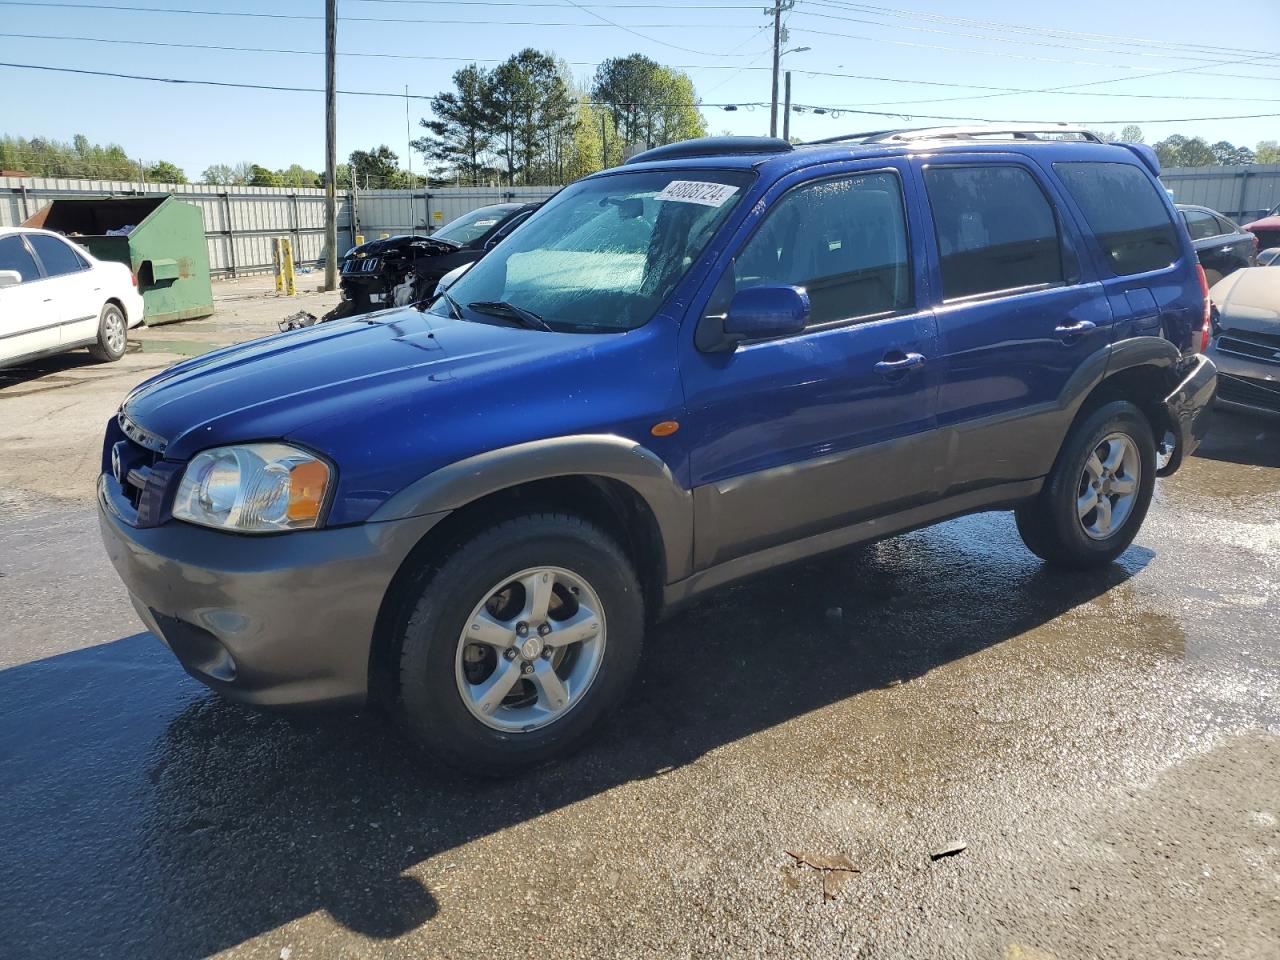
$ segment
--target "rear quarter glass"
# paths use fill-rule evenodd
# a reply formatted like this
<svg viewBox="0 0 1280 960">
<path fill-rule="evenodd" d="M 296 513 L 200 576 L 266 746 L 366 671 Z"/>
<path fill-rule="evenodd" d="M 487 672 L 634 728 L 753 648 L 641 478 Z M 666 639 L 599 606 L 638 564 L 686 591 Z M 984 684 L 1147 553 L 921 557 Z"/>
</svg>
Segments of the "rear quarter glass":
<svg viewBox="0 0 1280 960">
<path fill-rule="evenodd" d="M 1115 162 L 1071 161 L 1054 163 L 1053 168 L 1070 196 L 1080 208 L 1112 272 L 1117 276 L 1129 276 L 1167 268 L 1178 260 L 1182 251 L 1177 229 L 1156 185 L 1141 167 L 1134 164 Z"/>
</svg>

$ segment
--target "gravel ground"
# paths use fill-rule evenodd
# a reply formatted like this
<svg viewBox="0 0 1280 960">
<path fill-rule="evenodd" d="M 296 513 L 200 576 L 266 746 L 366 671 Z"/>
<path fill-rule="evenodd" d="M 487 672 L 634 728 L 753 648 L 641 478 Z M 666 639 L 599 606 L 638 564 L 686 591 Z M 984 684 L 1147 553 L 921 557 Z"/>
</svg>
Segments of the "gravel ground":
<svg viewBox="0 0 1280 960">
<path fill-rule="evenodd" d="M 102 424 L 131 384 L 189 351 L 266 332 L 295 305 L 262 296 L 251 282 L 220 285 L 217 318 L 138 332 L 139 349 L 109 368 L 65 358 L 0 376 L 0 921 L 4 957 L 400 957 L 850 957 L 975 958 L 1276 957 L 1280 930 L 1280 422 L 1220 415 L 1202 453 L 1162 483 L 1138 542 L 1110 569 L 1081 575 L 1047 571 L 1021 546 L 1008 514 L 974 516 L 721 590 L 652 631 L 634 692 L 589 749 L 567 761 L 509 783 L 470 783 L 420 760 L 378 716 L 278 718 L 221 702 L 192 680 L 139 624 L 100 547 L 90 494 Z M 814 860 L 844 854 L 856 871 L 821 872 L 790 854 Z M 297 307 L 321 313 L 327 298 L 311 293 Z"/>
</svg>

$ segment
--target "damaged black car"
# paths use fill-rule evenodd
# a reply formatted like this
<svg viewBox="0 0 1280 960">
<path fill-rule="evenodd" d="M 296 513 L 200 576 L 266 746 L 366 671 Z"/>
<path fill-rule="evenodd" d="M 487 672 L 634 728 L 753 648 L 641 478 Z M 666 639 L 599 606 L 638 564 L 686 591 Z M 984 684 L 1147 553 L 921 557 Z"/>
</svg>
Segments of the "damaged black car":
<svg viewBox="0 0 1280 960">
<path fill-rule="evenodd" d="M 324 320 L 354 316 L 389 307 L 405 305 L 429 299 L 440 278 L 457 267 L 476 262 L 542 205 L 537 203 L 505 203 L 484 206 L 471 211 L 445 225 L 430 236 L 401 235 L 369 241 L 348 250 L 339 263 L 342 301 Z"/>
</svg>

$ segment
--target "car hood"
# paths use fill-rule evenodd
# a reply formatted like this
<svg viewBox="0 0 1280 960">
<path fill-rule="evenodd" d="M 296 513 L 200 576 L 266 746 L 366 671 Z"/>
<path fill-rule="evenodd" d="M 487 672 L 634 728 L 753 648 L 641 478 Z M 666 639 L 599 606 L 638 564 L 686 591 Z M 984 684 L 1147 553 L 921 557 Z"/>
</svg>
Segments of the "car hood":
<svg viewBox="0 0 1280 960">
<path fill-rule="evenodd" d="M 1236 271 L 1216 284 L 1209 293 L 1219 315 L 1219 324 L 1225 328 L 1280 335 L 1280 271 L 1272 267 L 1252 267 Z"/>
<path fill-rule="evenodd" d="M 1250 231 L 1257 229 L 1272 230 L 1280 230 L 1280 216 L 1268 216 L 1243 225 L 1243 229 Z"/>
<path fill-rule="evenodd" d="M 417 247 L 419 254 L 436 255 L 450 253 L 460 249 L 459 245 L 449 241 L 436 239 L 424 236 L 399 235 L 368 241 L 352 248 L 344 259 L 351 259 L 384 255 L 388 253 Z"/>
<path fill-rule="evenodd" d="M 549 333 L 438 317 L 409 307 L 377 312 L 347 321 L 329 322 L 236 345 L 180 363 L 134 388 L 121 408 L 138 425 L 166 440 L 167 457 L 184 459 L 198 450 L 221 443 L 288 437 L 325 418 L 349 414 L 354 404 L 367 410 L 370 429 L 375 429 L 379 405 L 423 390 L 444 388 L 452 381 L 502 373 L 514 365 L 526 365 L 550 354 L 573 352 L 600 341 L 590 334 Z"/>
</svg>

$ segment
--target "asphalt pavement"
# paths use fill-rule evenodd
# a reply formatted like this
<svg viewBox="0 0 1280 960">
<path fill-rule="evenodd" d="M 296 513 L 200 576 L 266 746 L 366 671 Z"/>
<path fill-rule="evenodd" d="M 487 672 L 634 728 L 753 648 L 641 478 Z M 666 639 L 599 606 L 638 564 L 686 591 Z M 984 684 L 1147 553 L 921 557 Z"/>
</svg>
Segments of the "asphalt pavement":
<svg viewBox="0 0 1280 960">
<path fill-rule="evenodd" d="M 1049 571 L 1021 546 L 1009 514 L 978 515 L 724 588 L 651 632 L 634 691 L 589 748 L 571 759 L 510 782 L 468 782 L 422 759 L 378 716 L 277 717 L 222 702 L 195 683 L 140 625 L 101 549 L 89 488 L 97 452 L 84 445 L 133 378 L 50 361 L 50 369 L 0 385 L 0 955 L 6 958 L 361 957 L 884 957 L 889 958 L 1276 957 L 1280 931 L 1280 421 L 1219 415 L 1204 450 L 1163 482 L 1137 543 L 1111 568 L 1086 574 Z M 48 373 L 72 382 L 34 396 Z"/>
</svg>

